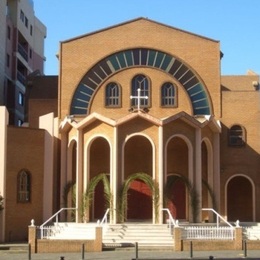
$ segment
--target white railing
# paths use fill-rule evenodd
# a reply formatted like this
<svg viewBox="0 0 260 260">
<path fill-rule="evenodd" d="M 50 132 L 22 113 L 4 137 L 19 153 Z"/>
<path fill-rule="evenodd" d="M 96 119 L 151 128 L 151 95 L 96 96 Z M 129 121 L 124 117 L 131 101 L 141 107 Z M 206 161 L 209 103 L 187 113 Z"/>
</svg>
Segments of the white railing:
<svg viewBox="0 0 260 260">
<path fill-rule="evenodd" d="M 211 240 L 233 240 L 235 237 L 235 228 L 227 221 L 217 212 L 214 209 L 210 208 L 204 208 L 201 210 L 208 211 L 212 211 L 216 216 L 216 225 L 212 226 L 207 225 L 201 226 L 201 225 L 184 227 L 182 233 L 182 239 L 190 239 Z M 221 220 L 228 226 L 220 226 L 220 220 Z M 239 226 L 239 222 L 237 222 L 237 226 Z"/>
<path fill-rule="evenodd" d="M 69 210 L 77 210 L 77 208 L 61 208 L 60 210 L 43 223 L 40 227 L 40 237 L 41 239 L 45 238 L 49 238 L 51 236 L 55 233 L 56 233 L 60 232 L 60 228 L 58 224 L 58 219 L 59 215 L 62 211 Z M 45 226 L 53 219 L 55 218 L 55 224 L 52 226 Z"/>
<path fill-rule="evenodd" d="M 203 211 L 212 211 L 217 217 L 217 227 L 219 227 L 220 219 L 225 223 L 231 228 L 233 228 L 233 226 L 227 221 L 217 212 L 213 209 L 211 208 L 202 208 Z"/>
<path fill-rule="evenodd" d="M 98 220 L 98 224 L 100 225 L 104 225 L 105 223 L 105 226 L 108 222 L 108 216 L 110 209 L 107 209 L 105 213 L 103 218 L 102 219 L 100 223 Z"/>
<path fill-rule="evenodd" d="M 178 220 L 175 220 L 172 216 L 169 209 L 167 208 L 162 208 L 162 211 L 166 211 L 168 215 L 169 219 L 167 219 L 168 228 L 170 229 L 170 233 L 173 235 L 174 234 L 173 230 L 175 226 L 178 227 Z"/>
<path fill-rule="evenodd" d="M 169 222 L 171 226 L 174 226 L 179 223 L 176 221 L 175 220 L 172 216 L 168 208 L 162 208 L 162 211 L 166 211 L 169 217 Z"/>
<path fill-rule="evenodd" d="M 190 227 L 185 227 L 182 233 L 182 239 L 187 239 L 214 240 L 232 240 L 234 239 L 235 231 L 233 227 L 225 227 L 207 226 L 188 226 Z"/>
</svg>

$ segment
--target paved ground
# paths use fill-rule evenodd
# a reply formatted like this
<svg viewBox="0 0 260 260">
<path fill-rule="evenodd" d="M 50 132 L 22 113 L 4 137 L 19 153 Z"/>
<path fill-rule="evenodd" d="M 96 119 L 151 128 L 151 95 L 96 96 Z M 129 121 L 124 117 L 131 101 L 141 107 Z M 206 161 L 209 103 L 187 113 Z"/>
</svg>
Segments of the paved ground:
<svg viewBox="0 0 260 260">
<path fill-rule="evenodd" d="M 32 254 L 30 259 L 27 252 L 14 253 L 7 250 L 0 250 L 0 259 L 3 260 L 83 260 L 81 259 L 88 260 L 88 259 L 95 260 L 116 260 L 114 259 L 123 260 L 129 260 L 136 259 L 136 254 L 135 250 L 129 251 L 106 251 L 98 253 L 93 253 L 85 252 L 83 257 L 81 252 L 77 253 L 58 253 Z M 180 252 L 158 251 L 138 251 L 138 260 L 161 260 L 165 259 L 169 260 L 178 259 L 238 259 L 254 259 L 260 260 L 260 248 L 259 250 L 249 251 L 246 252 L 247 257 L 244 258 L 245 252 L 241 251 L 193 251 L 191 258 L 190 252 Z"/>
</svg>

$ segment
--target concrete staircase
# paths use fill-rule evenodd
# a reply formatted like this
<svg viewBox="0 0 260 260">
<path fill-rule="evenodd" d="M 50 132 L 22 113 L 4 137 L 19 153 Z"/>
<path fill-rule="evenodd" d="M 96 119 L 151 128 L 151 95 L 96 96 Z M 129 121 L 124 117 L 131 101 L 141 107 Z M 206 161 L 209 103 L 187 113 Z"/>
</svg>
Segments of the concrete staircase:
<svg viewBox="0 0 260 260">
<path fill-rule="evenodd" d="M 138 243 L 138 248 L 143 249 L 150 249 L 173 250 L 174 244 L 173 237 L 170 230 L 166 224 L 156 224 L 130 223 L 123 223 L 125 224 L 105 225 L 103 227 L 103 237 L 102 241 L 104 249 L 109 249 L 128 248 L 132 248 L 136 246 L 136 243 Z M 98 225 L 95 223 L 59 223 L 52 227 L 51 236 L 49 239 L 86 240 L 95 239 L 95 227 Z"/>
<path fill-rule="evenodd" d="M 252 240 L 260 240 L 260 223 L 255 222 L 245 223 L 247 222 L 242 222 L 241 221 L 240 226 L 243 227 L 243 239 Z"/>
<path fill-rule="evenodd" d="M 172 237 L 171 231 L 166 224 L 155 224 L 129 223 L 125 223 L 123 224 L 109 225 L 106 230 L 103 231 L 103 248 L 119 248 L 134 247 L 138 242 L 138 248 L 143 249 L 150 249 L 173 250 L 174 246 L 173 235 Z"/>
<path fill-rule="evenodd" d="M 68 222 L 64 223 L 60 222 L 59 223 L 54 225 L 52 228 L 51 237 L 48 238 L 56 240 L 54 239 L 61 240 L 59 239 L 68 240 L 90 240 L 95 238 L 95 227 L 98 225 L 94 223 L 93 224 L 89 223 L 88 224 L 84 223 L 74 223 Z"/>
<path fill-rule="evenodd" d="M 26 242 L 22 243 L 14 243 L 6 244 L 8 243 L 0 244 L 0 260 L 1 258 L 1 254 L 4 253 L 27 253 L 29 251 L 29 247 L 28 243 L 24 243 Z"/>
</svg>

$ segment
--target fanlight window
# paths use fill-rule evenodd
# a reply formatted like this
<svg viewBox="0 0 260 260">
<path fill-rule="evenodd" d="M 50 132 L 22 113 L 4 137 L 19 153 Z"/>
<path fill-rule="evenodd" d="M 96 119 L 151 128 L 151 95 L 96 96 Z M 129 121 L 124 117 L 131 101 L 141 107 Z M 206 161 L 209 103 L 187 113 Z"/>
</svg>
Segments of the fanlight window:
<svg viewBox="0 0 260 260">
<path fill-rule="evenodd" d="M 137 75 L 132 79 L 131 96 L 133 97 L 137 97 L 138 95 L 138 89 L 140 89 L 140 98 L 132 98 L 131 101 L 131 105 L 132 107 L 136 107 L 138 106 L 138 102 L 140 102 L 140 107 L 146 107 L 150 106 L 150 86 L 149 81 L 147 77 L 143 75 Z M 144 98 L 144 97 L 148 97 L 149 98 Z"/>
<path fill-rule="evenodd" d="M 234 125 L 230 128 L 229 133 L 229 145 L 234 146 L 241 146 L 245 145 L 245 130 L 239 125 Z"/>
<path fill-rule="evenodd" d="M 27 172 L 23 170 L 18 175 L 18 181 L 17 185 L 18 189 L 18 202 L 29 202 L 30 200 L 30 174 Z"/>
<path fill-rule="evenodd" d="M 105 101 L 105 105 L 108 107 L 119 107 L 121 105 L 120 98 L 121 94 L 120 92 L 120 88 L 117 83 L 111 82 L 113 83 L 109 83 L 106 87 Z"/>
<path fill-rule="evenodd" d="M 161 88 L 161 106 L 166 107 L 175 107 L 177 102 L 176 101 L 176 89 L 174 85 L 172 83 L 168 82 L 166 83 L 164 83 Z"/>
</svg>

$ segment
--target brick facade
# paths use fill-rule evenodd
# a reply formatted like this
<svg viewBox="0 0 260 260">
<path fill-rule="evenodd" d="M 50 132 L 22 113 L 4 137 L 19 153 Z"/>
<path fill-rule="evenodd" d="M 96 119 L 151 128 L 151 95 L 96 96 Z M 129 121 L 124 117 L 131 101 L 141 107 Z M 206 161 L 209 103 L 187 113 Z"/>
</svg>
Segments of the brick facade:
<svg viewBox="0 0 260 260">
<path fill-rule="evenodd" d="M 104 172 L 110 181 L 113 211 L 110 218 L 111 223 L 119 223 L 119 198 L 126 181 L 137 173 L 146 174 L 158 188 L 158 205 L 147 199 L 146 187 L 142 190 L 142 185 L 130 185 L 128 191 L 135 194 L 140 202 L 149 201 L 148 209 L 152 208 L 149 217 L 150 223 L 162 223 L 166 220 L 161 211 L 168 199 L 174 215 L 179 209 L 175 200 L 181 197 L 185 205 L 181 210 L 182 220 L 193 222 L 212 221 L 214 216 L 204 211 L 202 215 L 201 207 L 214 208 L 229 221 L 260 221 L 260 210 L 258 198 L 260 194 L 259 179 L 260 146 L 259 141 L 259 76 L 251 72 L 244 76 L 220 76 L 221 51 L 220 42 L 143 18 L 139 18 L 128 22 L 62 42 L 59 51 L 60 70 L 58 84 L 58 97 L 40 99 L 42 88 L 29 103 L 32 109 L 29 119 L 33 128 L 8 128 L 6 198 L 6 213 L 10 218 L 6 220 L 5 241 L 27 237 L 25 230 L 31 219 L 35 219 L 37 225 L 41 225 L 51 209 L 44 204 L 43 196 L 48 193 L 48 184 L 43 181 L 47 173 L 53 184 L 53 213 L 65 204 L 72 205 L 70 194 L 64 202 L 63 189 L 69 181 L 77 182 L 76 207 L 81 208 L 83 194 L 92 179 Z M 137 75 L 145 75 L 150 87 L 149 98 L 150 104 L 144 109 L 138 110 L 136 106 L 131 104 L 131 95 L 132 79 Z M 14 185 L 17 181 L 17 173 L 25 167 L 32 175 L 32 200 L 30 205 L 17 205 Z M 107 206 L 104 201 L 103 189 L 98 187 L 100 198 L 95 198 L 84 219 L 80 213 L 75 217 L 78 222 L 85 220 L 95 221 L 100 218 Z M 167 81 L 175 86 L 177 102 L 174 107 L 162 107 L 161 102 L 161 87 Z M 120 89 L 120 107 L 106 107 L 105 102 L 107 83 L 116 82 Z M 239 126 L 243 131 L 243 146 L 231 146 L 229 142 L 231 126 Z M 45 113 L 49 113 L 52 109 L 57 119 L 45 124 L 44 130 L 37 129 L 37 117 Z M 130 195 L 128 211 L 135 212 L 136 219 L 143 219 Z M 182 190 L 175 180 L 182 180 L 185 184 L 185 194 L 174 193 L 173 189 Z M 193 195 L 191 187 L 196 191 L 197 204 L 195 209 L 190 200 Z M 17 217 L 15 213 L 19 209 L 22 226 L 15 225 Z M 48 146 L 52 146 L 53 157 L 48 156 Z M 237 194 L 241 186 L 245 196 Z M 85 113 L 72 113 L 81 109 Z M 245 211 L 240 210 L 244 205 L 248 206 Z M 192 81 L 194 85 L 186 87 Z M 144 181 L 144 186 L 150 184 Z"/>
</svg>

